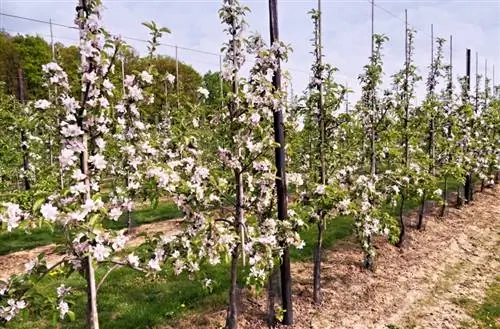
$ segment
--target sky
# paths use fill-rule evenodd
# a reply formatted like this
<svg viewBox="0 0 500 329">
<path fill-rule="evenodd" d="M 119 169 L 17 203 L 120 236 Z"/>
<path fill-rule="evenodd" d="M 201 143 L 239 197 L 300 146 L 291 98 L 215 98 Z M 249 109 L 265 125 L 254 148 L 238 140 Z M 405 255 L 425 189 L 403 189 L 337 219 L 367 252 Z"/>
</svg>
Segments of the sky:
<svg viewBox="0 0 500 329">
<path fill-rule="evenodd" d="M 500 0 L 441 0 L 437 1 L 425 0 L 410 1 L 400 0 L 387 1 L 375 0 L 375 32 L 387 35 L 390 39 L 383 50 L 384 60 L 384 86 L 389 86 L 391 76 L 404 66 L 404 12 L 407 8 L 409 26 L 417 30 L 415 60 L 424 79 L 417 90 L 419 99 L 424 96 L 425 82 L 431 57 L 431 24 L 433 24 L 434 36 L 448 39 L 453 34 L 453 59 L 455 76 L 465 74 L 465 48 L 471 48 L 473 57 L 472 68 L 475 74 L 475 53 L 478 52 L 479 73 L 484 75 L 486 59 L 488 76 L 492 78 L 493 64 L 496 68 L 496 82 L 500 84 Z M 178 45 L 178 59 L 191 65 L 202 74 L 209 70 L 215 71 L 219 70 L 219 56 L 194 52 L 180 47 L 192 48 L 218 54 L 226 37 L 218 17 L 218 10 L 222 1 L 210 0 L 102 0 L 106 9 L 103 16 L 105 26 L 113 33 L 128 37 L 148 39 L 148 32 L 140 23 L 153 20 L 159 25 L 167 27 L 173 32 L 162 39 L 163 43 Z M 338 68 L 337 81 L 348 85 L 353 90 L 352 103 L 359 95 L 360 86 L 357 79 L 370 55 L 371 13 L 371 0 L 322 0 L 323 22 L 323 38 L 325 61 Z M 292 45 L 293 51 L 288 62 L 282 65 L 292 74 L 292 85 L 295 93 L 300 93 L 308 83 L 310 67 L 313 59 L 311 53 L 311 39 L 313 35 L 313 24 L 307 12 L 317 5 L 317 1 L 278 0 L 280 39 Z M 72 25 L 77 0 L 0 0 L 0 12 L 68 25 Z M 37 34 L 50 40 L 50 25 L 0 15 L 0 28 L 10 33 Z M 247 17 L 250 31 L 258 31 L 268 40 L 268 2 L 264 0 L 241 0 L 251 11 Z M 77 31 L 54 26 L 53 31 L 54 40 L 68 44 L 75 44 L 77 40 Z M 175 56 L 175 47 L 161 46 L 158 50 L 160 54 Z M 126 40 L 141 53 L 145 53 L 145 42 Z M 449 56 L 449 42 L 444 45 L 446 62 Z"/>
</svg>

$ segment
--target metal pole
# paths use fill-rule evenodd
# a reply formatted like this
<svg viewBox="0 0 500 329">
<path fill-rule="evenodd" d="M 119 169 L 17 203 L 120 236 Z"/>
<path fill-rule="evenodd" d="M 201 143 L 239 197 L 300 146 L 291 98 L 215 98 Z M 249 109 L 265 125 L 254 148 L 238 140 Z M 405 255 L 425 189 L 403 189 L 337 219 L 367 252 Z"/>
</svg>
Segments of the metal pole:
<svg viewBox="0 0 500 329">
<path fill-rule="evenodd" d="M 487 84 L 490 81 L 486 81 L 488 80 L 488 63 L 486 58 L 485 60 L 485 64 L 484 71 L 485 69 L 484 83 L 485 95 L 485 99 L 484 108 L 486 109 L 488 106 L 489 88 Z"/>
<path fill-rule="evenodd" d="M 346 114 L 349 113 L 349 98 L 348 96 L 349 94 L 346 90 L 346 103 L 345 110 Z M 348 91 L 348 83 L 346 80 L 346 88 Z"/>
<path fill-rule="evenodd" d="M 277 173 L 276 174 L 277 204 L 278 212 L 278 220 L 284 221 L 287 217 L 287 195 L 285 163 L 285 151 L 284 128 L 282 108 L 274 111 L 273 115 L 274 123 L 274 133 L 275 141 L 279 146 L 275 148 L 275 156 Z M 282 295 L 282 307 L 284 311 L 282 323 L 286 325 L 293 324 L 292 288 L 291 281 L 290 255 L 288 247 L 284 246 L 281 265 L 280 264 Z M 277 0 L 269 0 L 270 40 L 272 44 L 279 41 L 279 37 Z M 281 70 L 279 62 L 273 76 L 273 84 L 276 91 L 281 90 Z"/>
<path fill-rule="evenodd" d="M 49 19 L 50 29 L 50 34 L 51 46 L 52 56 L 52 60 L 55 61 L 55 47 L 53 35 L 53 28 L 52 21 L 53 20 Z"/>
<path fill-rule="evenodd" d="M 434 70 L 434 35 L 433 24 L 431 24 L 431 70 Z M 432 90 L 433 92 L 433 89 Z"/>
<path fill-rule="evenodd" d="M 453 48 L 453 37 L 454 36 L 450 35 L 450 52 L 449 56 L 450 66 L 450 73 L 452 80 L 453 78 L 453 64 L 452 60 Z"/>
<path fill-rule="evenodd" d="M 125 92 L 125 87 L 124 83 L 125 77 L 125 58 L 126 57 L 122 56 L 121 65 L 121 69 L 122 85 L 122 93 L 124 96 Z"/>
<path fill-rule="evenodd" d="M 404 83 L 405 107 L 405 130 L 404 134 L 405 138 L 405 166 L 409 166 L 409 139 L 408 134 L 409 112 L 409 102 L 408 91 L 409 69 L 409 62 L 408 39 L 408 28 L 407 9 L 405 9 L 405 79 Z"/>
<path fill-rule="evenodd" d="M 478 52 L 476 52 L 475 55 L 475 97 L 475 108 L 474 110 L 477 115 L 479 108 L 479 97 L 478 93 L 479 89 L 479 80 L 478 61 Z"/>
<path fill-rule="evenodd" d="M 175 48 L 175 52 L 176 70 L 176 88 L 177 102 L 177 106 L 178 110 L 180 108 L 179 89 L 179 68 L 178 51 L 178 47 L 176 44 Z"/>
<path fill-rule="evenodd" d="M 372 57 L 373 59 L 374 47 L 374 0 L 372 0 L 371 3 L 371 51 Z"/>
<path fill-rule="evenodd" d="M 470 49 L 466 49 L 466 71 L 467 95 L 467 102 L 468 104 L 470 99 L 469 94 L 471 87 L 470 75 L 471 71 L 471 51 Z M 468 172 L 466 176 L 466 179 L 464 187 L 464 195 L 467 203 L 471 201 L 471 194 L 470 192 L 472 188 L 472 176 L 470 172 Z"/>
<path fill-rule="evenodd" d="M 471 63 L 471 51 L 470 49 L 466 49 L 466 74 L 467 90 L 470 91 L 471 84 L 470 81 Z"/>
<path fill-rule="evenodd" d="M 222 55 L 219 55 L 219 75 L 220 89 L 221 107 L 224 107 L 224 101 L 223 86 L 222 69 Z"/>
<path fill-rule="evenodd" d="M 376 163 L 375 142 L 375 124 L 374 120 L 375 112 L 376 93 L 374 89 L 372 89 L 370 97 L 371 104 L 370 123 L 370 175 L 373 176 L 376 174 Z M 371 64 L 374 65 L 374 5 L 374 0 L 370 3 L 372 4 L 371 9 Z"/>
</svg>

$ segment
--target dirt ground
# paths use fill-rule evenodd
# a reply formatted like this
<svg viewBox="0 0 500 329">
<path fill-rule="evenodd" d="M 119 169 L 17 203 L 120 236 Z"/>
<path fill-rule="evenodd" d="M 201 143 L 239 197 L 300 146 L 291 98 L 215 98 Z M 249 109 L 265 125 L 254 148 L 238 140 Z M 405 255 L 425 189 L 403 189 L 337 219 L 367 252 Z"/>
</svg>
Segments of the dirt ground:
<svg viewBox="0 0 500 329">
<path fill-rule="evenodd" d="M 403 248 L 399 249 L 382 241 L 377 241 L 378 254 L 374 273 L 368 272 L 359 266 L 362 254 L 354 240 L 343 241 L 324 254 L 322 277 L 324 303 L 319 306 L 312 305 L 312 263 L 306 262 L 292 264 L 295 325 L 286 328 L 351 329 L 386 329 L 389 324 L 399 328 L 418 328 L 441 329 L 460 328 L 464 321 L 474 324 L 474 320 L 456 302 L 465 297 L 479 302 L 483 299 L 487 286 L 500 275 L 500 238 L 500 217 L 499 188 L 476 195 L 474 203 L 459 210 L 450 208 L 445 218 L 437 218 L 437 208 L 428 213 L 425 230 L 418 231 L 411 227 Z M 242 302 L 239 320 L 240 328 L 266 328 L 266 297 L 252 297 L 246 292 Z M 186 317 L 170 328 L 218 328 L 224 324 L 224 310 Z M 416 212 L 406 217 L 407 224 L 414 228 L 416 220 Z"/>
<path fill-rule="evenodd" d="M 14 274 L 24 272 L 24 265 L 41 253 L 45 253 L 47 262 L 49 266 L 56 263 L 63 257 L 55 252 L 55 244 L 41 246 L 30 250 L 20 251 L 0 256 L 0 279 L 5 279 Z M 138 246 L 145 239 L 138 234 L 144 233 L 153 234 L 159 232 L 171 235 L 177 234 L 180 230 L 180 220 L 166 220 L 142 225 L 133 229 L 132 235 L 131 239 L 127 242 L 126 247 Z"/>
</svg>

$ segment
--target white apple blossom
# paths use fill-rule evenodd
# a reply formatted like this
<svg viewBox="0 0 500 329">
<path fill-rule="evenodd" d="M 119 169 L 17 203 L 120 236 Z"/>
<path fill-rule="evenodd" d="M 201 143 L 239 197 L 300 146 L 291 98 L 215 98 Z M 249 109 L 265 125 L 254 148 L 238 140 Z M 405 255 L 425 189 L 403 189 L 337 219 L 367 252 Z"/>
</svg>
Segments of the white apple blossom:
<svg viewBox="0 0 500 329">
<path fill-rule="evenodd" d="M 93 255 L 97 261 L 103 261 L 109 257 L 111 252 L 109 248 L 102 244 L 98 243 L 94 248 L 93 246 Z"/>
<path fill-rule="evenodd" d="M 49 108 L 52 105 L 50 101 L 43 99 L 39 100 L 37 100 L 34 105 L 37 109 L 45 110 Z"/>
<path fill-rule="evenodd" d="M 149 84 L 151 84 L 153 81 L 153 77 L 150 73 L 146 71 L 142 71 L 140 74 L 140 78 L 143 79 L 141 80 Z"/>
<path fill-rule="evenodd" d="M 127 262 L 134 268 L 138 268 L 139 266 L 139 257 L 137 256 L 133 253 L 132 253 L 127 256 Z"/>
<path fill-rule="evenodd" d="M 45 219 L 52 222 L 56 220 L 59 214 L 59 213 L 58 209 L 49 203 L 43 204 L 40 210 L 43 217 Z"/>
<path fill-rule="evenodd" d="M 63 319 L 69 311 L 69 307 L 68 303 L 63 300 L 60 300 L 58 304 L 57 309 L 59 310 L 60 318 Z"/>
<path fill-rule="evenodd" d="M 197 92 L 205 98 L 208 98 L 209 94 L 209 91 L 206 89 L 202 87 L 199 87 L 197 90 Z"/>
</svg>

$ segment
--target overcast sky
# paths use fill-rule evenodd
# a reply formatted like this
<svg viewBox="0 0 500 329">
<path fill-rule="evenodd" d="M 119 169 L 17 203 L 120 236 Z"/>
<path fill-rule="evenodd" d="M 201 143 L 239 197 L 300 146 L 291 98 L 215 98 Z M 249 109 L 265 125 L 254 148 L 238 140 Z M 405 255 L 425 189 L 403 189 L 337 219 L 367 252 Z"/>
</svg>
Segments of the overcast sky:
<svg viewBox="0 0 500 329">
<path fill-rule="evenodd" d="M 488 62 L 488 74 L 491 78 L 494 64 L 496 68 L 496 82 L 500 82 L 500 0 L 441 1 L 388 1 L 376 0 L 375 17 L 375 32 L 387 35 L 390 39 L 384 51 L 385 77 L 388 82 L 390 76 L 402 67 L 404 56 L 404 9 L 408 9 L 409 25 L 417 29 L 416 44 L 416 61 L 421 73 L 425 78 L 430 60 L 430 26 L 434 23 L 434 35 L 448 39 L 453 34 L 453 59 L 456 75 L 465 73 L 465 48 L 472 48 L 474 69 L 475 52 L 479 52 L 479 70 L 483 74 L 486 58 Z M 159 25 L 168 27 L 173 33 L 164 37 L 163 42 L 218 53 L 225 36 L 222 31 L 217 12 L 222 1 L 208 0 L 139 0 L 135 1 L 103 0 L 105 6 L 104 19 L 105 25 L 111 32 L 125 36 L 147 39 L 147 30 L 141 26 L 141 22 L 153 20 Z M 340 69 L 337 75 L 339 82 L 346 82 L 355 92 L 354 99 L 358 94 L 357 78 L 370 55 L 371 5 L 369 0 L 322 0 L 325 61 Z M 289 62 L 285 66 L 292 74 L 295 93 L 301 91 L 307 84 L 312 57 L 311 52 L 312 23 L 307 12 L 316 5 L 316 1 L 279 0 L 279 23 L 281 39 L 291 44 L 294 50 Z M 76 0 L 0 0 L 0 12 L 71 25 L 74 17 Z M 247 18 L 251 31 L 258 31 L 268 38 L 268 13 L 267 0 L 240 1 L 252 9 Z M 0 27 L 11 33 L 21 33 L 38 34 L 48 39 L 50 32 L 49 25 L 0 16 Z M 180 49 L 179 59 L 189 64 L 201 73 L 218 70 L 219 64 L 218 56 L 197 53 Z M 77 36 L 76 31 L 55 26 L 53 32 L 55 40 L 66 44 L 75 43 Z M 139 52 L 144 53 L 146 44 L 136 41 L 129 41 Z M 175 56 L 174 48 L 163 46 L 159 48 L 160 53 Z M 445 56 L 449 56 L 447 42 Z M 418 94 L 423 95 L 421 87 Z"/>
</svg>

